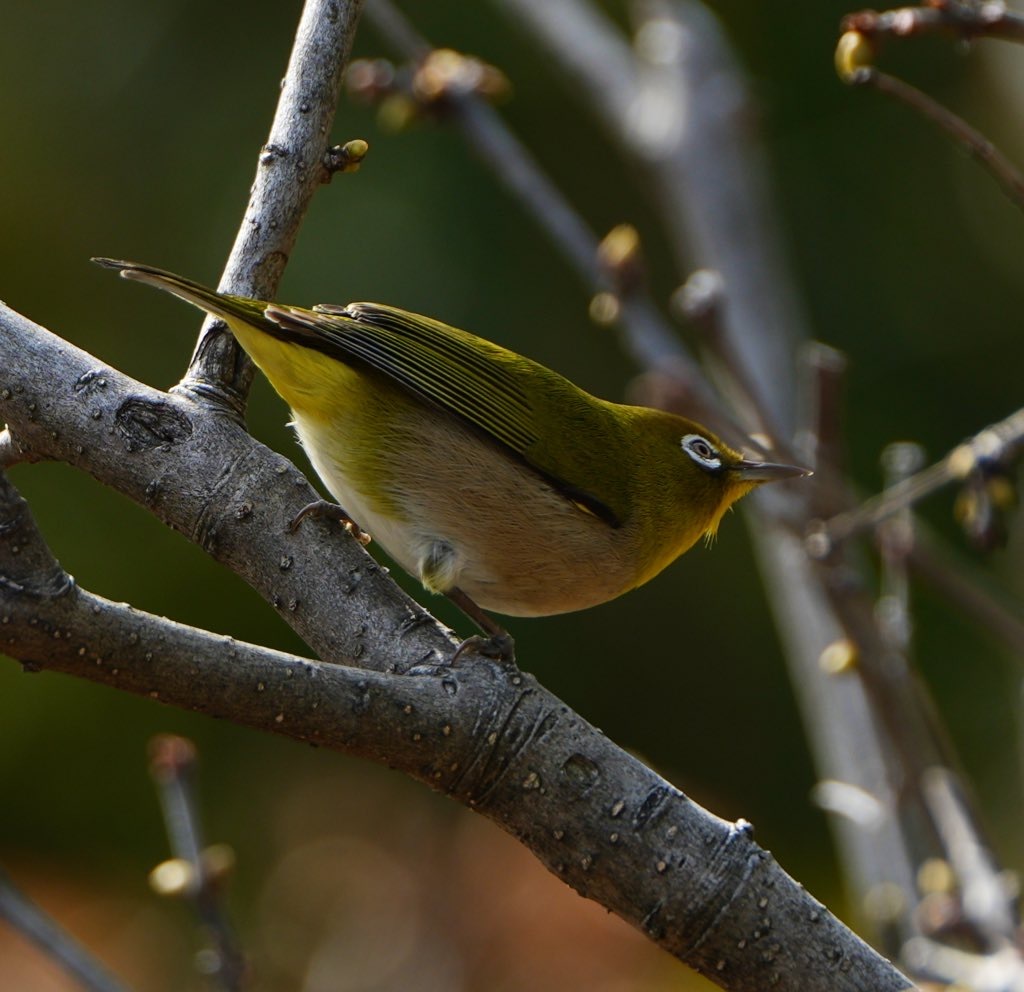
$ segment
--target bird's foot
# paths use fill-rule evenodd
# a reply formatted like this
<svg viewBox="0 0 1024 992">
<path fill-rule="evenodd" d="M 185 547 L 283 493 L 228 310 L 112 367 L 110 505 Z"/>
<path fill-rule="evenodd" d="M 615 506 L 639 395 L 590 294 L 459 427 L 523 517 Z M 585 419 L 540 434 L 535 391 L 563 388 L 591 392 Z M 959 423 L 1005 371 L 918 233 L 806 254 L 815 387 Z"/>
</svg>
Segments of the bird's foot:
<svg viewBox="0 0 1024 992">
<path fill-rule="evenodd" d="M 289 533 L 294 533 L 298 528 L 303 520 L 310 517 L 326 518 L 337 522 L 363 546 L 368 545 L 371 541 L 371 536 L 360 528 L 348 515 L 341 506 L 322 499 L 318 499 L 306 505 L 293 519 L 288 526 Z"/>
<path fill-rule="evenodd" d="M 474 635 L 462 641 L 452 656 L 451 664 L 455 666 L 465 654 L 477 654 L 509 666 L 515 666 L 515 659 L 514 640 L 506 631 L 487 636 L 481 635 Z"/>
<path fill-rule="evenodd" d="M 483 635 L 475 635 L 464 640 L 457 648 L 452 658 L 453 665 L 466 653 L 475 653 L 514 667 L 515 663 L 514 640 L 502 626 L 483 610 L 461 589 L 454 587 L 444 594 L 483 630 Z"/>
</svg>

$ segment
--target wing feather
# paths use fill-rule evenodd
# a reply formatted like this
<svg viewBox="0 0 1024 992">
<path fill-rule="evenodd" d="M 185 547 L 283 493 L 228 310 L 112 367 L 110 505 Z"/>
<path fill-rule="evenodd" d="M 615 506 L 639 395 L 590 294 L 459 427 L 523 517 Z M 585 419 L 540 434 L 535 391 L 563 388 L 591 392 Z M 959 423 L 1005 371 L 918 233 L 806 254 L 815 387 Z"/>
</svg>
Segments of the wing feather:
<svg viewBox="0 0 1024 992">
<path fill-rule="evenodd" d="M 264 315 L 281 329 L 282 335 L 348 363 L 359 362 L 395 381 L 425 401 L 456 416 L 500 444 L 535 471 L 581 509 L 616 527 L 620 524 L 617 514 L 598 498 L 554 474 L 530 456 L 539 439 L 534 426 L 538 411 L 524 381 L 532 373 L 539 379 L 555 376 L 549 370 L 494 344 L 437 321 L 388 306 L 358 302 L 344 307 L 320 304 L 311 311 L 268 305 Z"/>
</svg>

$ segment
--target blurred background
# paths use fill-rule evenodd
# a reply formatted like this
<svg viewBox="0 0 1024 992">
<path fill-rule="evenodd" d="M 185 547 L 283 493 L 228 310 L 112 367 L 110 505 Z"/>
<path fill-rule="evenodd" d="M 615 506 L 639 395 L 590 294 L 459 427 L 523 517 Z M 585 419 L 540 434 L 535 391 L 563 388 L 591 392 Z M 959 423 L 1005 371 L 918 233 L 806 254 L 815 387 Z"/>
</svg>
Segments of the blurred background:
<svg viewBox="0 0 1024 992">
<path fill-rule="evenodd" d="M 569 891 L 493 825 L 384 769 L 187 714 L 57 675 L 27 675 L 9 660 L 0 666 L 0 860 L 20 884 L 136 988 L 150 992 L 204 988 L 191 963 L 198 943 L 189 912 L 150 894 L 145 874 L 168 853 L 156 799 L 146 773 L 146 740 L 164 730 L 190 735 L 202 752 L 201 793 L 209 838 L 233 845 L 239 861 L 229 901 L 261 990 L 519 990 L 708 988 L 622 923 Z M 200 320 L 176 301 L 126 285 L 87 262 L 96 253 L 146 261 L 215 283 L 234 237 L 288 56 L 300 3 L 181 0 L 6 2 L 0 68 L 0 217 L 0 295 L 8 304 L 105 361 L 154 386 L 171 386 L 185 369 Z M 746 70 L 793 275 L 814 335 L 850 356 L 846 441 L 852 477 L 868 492 L 880 486 L 879 451 L 893 440 L 919 440 L 933 457 L 1021 404 L 1024 348 L 1018 317 L 1024 283 L 1024 220 L 980 169 L 903 108 L 840 84 L 831 65 L 839 18 L 851 9 L 838 0 L 712 1 Z M 521 664 L 576 710 L 720 816 L 753 820 L 759 841 L 822 900 L 849 917 L 825 819 L 808 800 L 814 774 L 740 513 L 726 520 L 713 549 L 696 548 L 649 586 L 588 614 L 511 622 Z M 451 128 L 420 125 L 398 134 L 381 132 L 373 110 L 342 101 L 333 140 L 365 137 L 372 149 L 360 173 L 338 177 L 317 195 L 279 292 L 286 303 L 380 300 L 437 317 L 529 354 L 606 398 L 623 398 L 632 374 L 613 333 L 589 323 L 587 290 Z M 58 558 L 86 589 L 180 621 L 302 654 L 304 647 L 250 589 L 136 506 L 62 465 L 21 465 L 12 472 Z M 676 276 L 643 187 L 530 41 L 488 3 L 406 1 L 403 8 L 432 42 L 476 54 L 504 70 L 514 89 L 501 111 L 599 233 L 628 220 L 644 235 L 655 298 L 667 301 Z M 923 589 L 915 592 L 916 652 L 1007 866 L 1021 864 L 1020 661 Z M 923 40 L 883 59 L 1024 159 L 1019 123 L 1024 52 L 992 42 L 969 52 Z M 0 985 L 53 992 L 73 987 L 47 962 L 0 926 Z M 249 407 L 252 433 L 306 467 L 277 396 L 259 379 Z M 1024 535 L 1018 526 L 1007 549 L 977 560 L 1002 585 L 1024 596 Z M 962 548 L 947 493 L 923 505 L 921 514 Z M 393 55 L 366 25 L 355 42 L 359 56 Z M 462 632 L 467 623 L 435 600 L 427 605 Z"/>
</svg>

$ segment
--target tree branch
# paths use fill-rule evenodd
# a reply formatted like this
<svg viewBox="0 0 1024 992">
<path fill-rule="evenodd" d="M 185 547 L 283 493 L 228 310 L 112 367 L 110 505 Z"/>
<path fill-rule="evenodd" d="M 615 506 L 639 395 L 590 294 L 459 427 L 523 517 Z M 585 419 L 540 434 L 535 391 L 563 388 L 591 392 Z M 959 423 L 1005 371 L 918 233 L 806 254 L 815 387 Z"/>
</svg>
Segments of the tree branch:
<svg viewBox="0 0 1024 992">
<path fill-rule="evenodd" d="M 476 94 L 451 87 L 439 96 L 443 117 L 452 119 L 470 146 L 559 251 L 591 294 L 609 293 L 616 301 L 615 315 L 611 322 L 623 329 L 622 342 L 642 368 L 667 370 L 684 389 L 679 405 L 681 414 L 706 422 L 728 441 L 741 447 L 747 437 L 711 387 L 695 361 L 682 349 L 677 336 L 642 284 L 633 285 L 626 291 L 614 284 L 600 264 L 601 241 L 529 151 L 492 108 Z M 405 58 L 421 65 L 433 49 L 390 0 L 374 0 L 367 11 L 367 20 Z"/>
<path fill-rule="evenodd" d="M 460 666 L 420 666 L 401 676 L 308 661 L 218 638 L 93 596 L 69 582 L 33 581 L 38 568 L 51 577 L 56 568 L 23 501 L 5 477 L 0 477 L 0 595 L 5 651 L 34 670 L 64 671 L 166 702 L 376 760 L 403 771 L 491 818 L 519 839 L 568 884 L 622 916 L 683 961 L 736 992 L 760 992 L 786 977 L 791 992 L 885 992 L 909 987 L 905 979 L 837 921 L 754 844 L 749 824 L 729 824 L 706 812 L 551 696 L 530 676 L 480 657 Z"/>
<path fill-rule="evenodd" d="M 273 299 L 313 193 L 331 177 L 325 162 L 342 79 L 364 0 L 306 0 L 268 139 L 261 152 L 244 218 L 218 286 L 221 291 L 263 299 Z M 241 420 L 253 374 L 252 364 L 221 320 L 205 319 L 190 365 L 178 389 L 225 408 Z"/>
<path fill-rule="evenodd" d="M 69 934 L 18 889 L 4 870 L 0 869 L 0 917 L 44 952 L 89 992 L 128 992 L 127 988 Z"/>
<path fill-rule="evenodd" d="M 0 411 L 22 455 L 63 460 L 134 500 L 247 581 L 323 659 L 382 670 L 403 671 L 423 661 L 450 656 L 454 642 L 445 630 L 393 583 L 360 545 L 337 527 L 321 520 L 308 520 L 292 534 L 287 525 L 317 494 L 291 462 L 258 442 L 230 418 L 214 416 L 187 395 L 163 393 L 127 377 L 0 304 Z"/>
</svg>

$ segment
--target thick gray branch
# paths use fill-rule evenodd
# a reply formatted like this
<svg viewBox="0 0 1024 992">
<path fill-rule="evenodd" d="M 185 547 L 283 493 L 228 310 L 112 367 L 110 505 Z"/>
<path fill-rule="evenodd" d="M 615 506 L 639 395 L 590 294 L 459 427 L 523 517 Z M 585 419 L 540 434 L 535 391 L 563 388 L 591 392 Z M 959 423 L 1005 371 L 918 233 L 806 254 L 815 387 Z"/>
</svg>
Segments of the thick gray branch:
<svg viewBox="0 0 1024 992">
<path fill-rule="evenodd" d="M 162 393 L 127 377 L 0 304 L 0 412 L 22 454 L 66 461 L 134 500 L 231 569 L 256 589 L 323 659 L 383 670 L 404 670 L 420 662 L 450 655 L 453 642 L 435 621 L 396 587 L 368 554 L 334 524 L 306 519 L 293 535 L 287 525 L 317 494 L 291 462 L 255 441 L 232 418 L 213 413 L 187 395 Z"/>
<path fill-rule="evenodd" d="M 891 967 L 853 936 L 753 843 L 750 826 L 729 824 L 707 813 L 564 706 L 526 674 L 481 660 L 455 667 L 427 667 L 399 676 L 309 661 L 215 637 L 99 598 L 67 584 L 45 593 L 28 590 L 33 564 L 20 553 L 39 539 L 26 507 L 6 481 L 0 491 L 0 597 L 5 649 L 33 670 L 63 671 L 166 702 L 376 760 L 402 770 L 491 818 L 526 844 L 552 870 L 582 894 L 600 901 L 692 966 L 730 989 L 761 990 L 783 982 L 789 990 L 897 990 L 908 985 Z"/>
<path fill-rule="evenodd" d="M 342 80 L 363 0 L 306 0 L 269 135 L 260 155 L 245 215 L 218 287 L 221 291 L 272 300 L 298 234 L 299 227 L 315 191 L 328 177 L 324 164 Z M 180 388 L 222 402 L 241 415 L 253 374 L 252 364 L 222 322 L 206 319 L 189 368 Z"/>
</svg>

